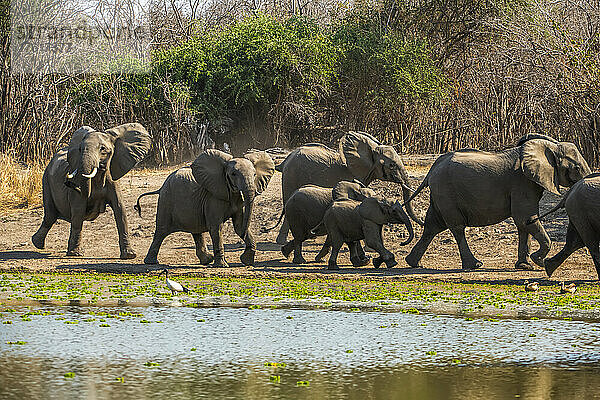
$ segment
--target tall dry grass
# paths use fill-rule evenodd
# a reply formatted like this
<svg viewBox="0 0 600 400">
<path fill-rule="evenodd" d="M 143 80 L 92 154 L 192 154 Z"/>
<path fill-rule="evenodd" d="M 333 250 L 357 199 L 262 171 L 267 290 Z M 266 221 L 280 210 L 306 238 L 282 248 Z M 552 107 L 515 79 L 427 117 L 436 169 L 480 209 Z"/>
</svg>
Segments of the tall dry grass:
<svg viewBox="0 0 600 400">
<path fill-rule="evenodd" d="M 38 163 L 27 166 L 20 164 L 10 155 L 0 153 L 0 216 L 16 209 L 29 208 L 41 204 L 42 196 L 42 177 L 44 170 L 44 166 Z"/>
</svg>

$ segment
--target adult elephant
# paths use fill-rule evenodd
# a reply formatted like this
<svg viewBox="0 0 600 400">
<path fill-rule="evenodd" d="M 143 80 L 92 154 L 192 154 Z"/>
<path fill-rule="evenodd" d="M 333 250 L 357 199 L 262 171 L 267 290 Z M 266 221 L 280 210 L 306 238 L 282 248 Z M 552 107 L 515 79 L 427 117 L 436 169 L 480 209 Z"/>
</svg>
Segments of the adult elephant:
<svg viewBox="0 0 600 400">
<path fill-rule="evenodd" d="M 93 221 L 106 210 L 106 204 L 113 209 L 119 237 L 120 256 L 123 260 L 137 257 L 130 244 L 126 214 L 122 202 L 122 196 L 117 181 L 146 156 L 151 146 L 151 137 L 143 126 L 138 123 L 128 123 L 100 132 L 86 125 L 74 132 L 68 147 L 57 152 L 46 167 L 42 180 L 44 215 L 41 226 L 32 237 L 33 244 L 40 249 L 44 248 L 47 234 L 58 218 L 71 222 L 67 256 L 81 256 L 80 241 L 83 221 Z"/>
<path fill-rule="evenodd" d="M 282 173 L 282 184 L 283 204 L 285 204 L 294 191 L 305 185 L 310 184 L 332 188 L 339 182 L 343 180 L 349 181 L 358 180 L 367 186 L 374 180 L 378 179 L 401 184 L 404 201 L 408 199 L 412 193 L 409 184 L 408 175 L 400 157 L 393 147 L 384 145 L 368 134 L 356 132 L 348 132 L 340 139 L 338 152 L 322 144 L 312 143 L 300 147 L 291 152 L 281 164 L 275 168 Z M 277 238 L 277 244 L 286 244 L 289 226 L 285 218 Z M 406 201 L 405 205 L 408 213 L 416 222 L 423 224 L 416 216 L 410 202 Z"/>
<path fill-rule="evenodd" d="M 275 170 L 273 161 L 266 152 L 258 152 L 247 154 L 243 157 L 235 158 L 219 150 L 209 149 L 199 155 L 190 167 L 182 168 L 170 174 L 159 190 L 140 195 L 136 207 L 140 213 L 139 201 L 141 197 L 152 194 L 159 194 L 155 235 L 144 261 L 147 264 L 156 264 L 159 250 L 164 238 L 175 231 L 188 232 L 192 234 L 196 245 L 196 254 L 202 264 L 208 264 L 214 260 L 214 266 L 226 266 L 222 233 L 224 223 L 231 217 L 236 234 L 245 241 L 245 250 L 241 256 L 241 260 L 244 265 L 253 265 L 256 247 L 255 241 L 249 229 L 255 196 L 264 191 Z M 203 234 L 208 231 L 212 239 L 214 258 L 208 254 Z"/>
<path fill-rule="evenodd" d="M 430 186 L 430 203 L 426 214 L 423 234 L 406 258 L 406 262 L 413 267 L 417 267 L 428 246 L 437 234 L 447 229 L 451 231 L 458 245 L 463 269 L 473 269 L 483 265 L 471 252 L 465 237 L 465 226 L 485 226 L 498 223 L 509 217 L 513 218 L 518 230 L 518 258 L 515 265 L 517 269 L 532 270 L 531 260 L 542 267 L 550 248 L 550 240 L 539 220 L 529 224 L 526 223 L 539 213 L 539 202 L 545 189 L 558 195 L 559 186 L 571 186 L 590 173 L 590 168 L 576 146 L 569 142 L 559 142 L 545 135 L 525 135 L 515 147 L 496 153 L 467 149 L 444 154 L 436 160 L 422 183 L 411 198 L 415 197 L 424 187 Z M 529 256 L 529 242 L 532 235 L 541 247 Z"/>
</svg>

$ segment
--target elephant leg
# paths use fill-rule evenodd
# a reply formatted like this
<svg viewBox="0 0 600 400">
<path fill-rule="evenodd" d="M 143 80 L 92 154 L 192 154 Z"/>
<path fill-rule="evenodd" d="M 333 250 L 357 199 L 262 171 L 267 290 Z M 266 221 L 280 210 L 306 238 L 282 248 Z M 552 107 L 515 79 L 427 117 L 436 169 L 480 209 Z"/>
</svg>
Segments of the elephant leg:
<svg viewBox="0 0 600 400">
<path fill-rule="evenodd" d="M 116 186 L 110 191 L 110 204 L 113 211 L 119 237 L 120 255 L 120 259 L 132 259 L 136 258 L 136 254 L 130 245 L 129 236 L 129 232 L 126 213 L 125 213 L 119 188 Z"/>
<path fill-rule="evenodd" d="M 302 247 L 303 241 L 294 239 L 292 242 L 294 243 L 294 252 L 293 263 L 296 264 L 305 264 L 307 263 L 303 256 L 302 251 Z"/>
<path fill-rule="evenodd" d="M 213 249 L 214 257 L 213 265 L 217 267 L 228 267 L 224 254 L 224 247 L 223 243 L 222 234 L 223 223 L 218 224 L 218 225 L 211 227 L 210 232 L 211 240 L 213 245 Z"/>
<path fill-rule="evenodd" d="M 577 230 L 569 220 L 567 231 L 565 244 L 561 250 L 551 258 L 547 258 L 544 262 L 544 267 L 549 278 L 555 271 L 572 253 L 581 248 L 584 247 L 583 241 Z"/>
<path fill-rule="evenodd" d="M 531 258 L 535 263 L 541 267 L 544 267 L 544 260 L 551 248 L 551 241 L 539 220 L 538 220 L 528 225 L 524 223 L 520 226 L 525 226 L 528 233 L 532 235 L 535 240 L 539 243 L 539 249 L 535 252 L 531 254 Z"/>
<path fill-rule="evenodd" d="M 41 225 L 37 231 L 32 237 L 32 242 L 36 248 L 40 249 L 44 249 L 45 245 L 45 240 L 48 233 L 51 228 L 57 220 L 58 213 L 54 204 L 54 202 L 50 193 L 50 189 L 45 178 L 43 181 L 43 199 L 44 213 L 43 220 Z"/>
<path fill-rule="evenodd" d="M 157 255 L 158 257 L 159 250 L 161 246 L 163 241 L 168 235 L 168 233 L 157 229 L 154 234 L 153 240 L 148 251 L 146 256 L 144 259 L 144 264 L 158 264 Z"/>
<path fill-rule="evenodd" d="M 391 268 L 397 265 L 394 255 L 390 251 L 385 248 L 383 244 L 382 229 L 382 225 L 377 225 L 371 222 L 364 222 L 363 226 L 363 230 L 365 237 L 365 244 L 373 249 L 380 255 L 373 260 L 373 264 L 375 268 L 378 268 L 384 261 L 387 267 Z"/>
<path fill-rule="evenodd" d="M 286 243 L 289 229 L 289 223 L 287 222 L 287 218 L 284 216 L 283 222 L 276 239 L 276 243 L 282 245 Z"/>
<path fill-rule="evenodd" d="M 328 263 L 328 270 L 339 270 L 339 266 L 337 264 L 337 260 L 339 252 L 344 242 L 335 232 L 330 239 L 329 234 L 327 240 L 330 240 L 331 246 L 331 252 L 330 257 Z"/>
<path fill-rule="evenodd" d="M 328 254 L 331 247 L 331 242 L 329 238 L 329 236 L 327 236 L 327 237 L 315 259 L 316 262 L 321 262 L 324 257 Z"/>
<path fill-rule="evenodd" d="M 233 216 L 233 221 L 234 229 L 237 235 L 244 240 L 245 245 L 245 249 L 240 258 L 243 265 L 247 266 L 251 266 L 254 264 L 254 260 L 256 252 L 256 243 L 254 238 L 252 234 L 249 229 L 242 231 L 243 227 L 243 214 L 240 212 Z"/>
<path fill-rule="evenodd" d="M 70 235 L 68 243 L 67 256 L 82 256 L 83 254 L 80 248 L 81 233 L 83 224 L 83 218 L 80 216 L 73 216 L 72 219 L 70 229 Z"/>
<path fill-rule="evenodd" d="M 451 227 L 450 230 L 456 241 L 458 246 L 461 259 L 462 268 L 466 270 L 474 269 L 478 268 L 482 266 L 482 262 L 476 259 L 469 247 L 466 239 L 464 226 L 460 226 L 456 227 Z"/>
<path fill-rule="evenodd" d="M 192 235 L 194 239 L 196 251 L 196 254 L 201 264 L 206 265 L 210 264 L 213 260 L 213 256 L 209 254 L 204 236 L 204 233 L 197 233 Z"/>
<path fill-rule="evenodd" d="M 518 236 L 518 258 L 515 264 L 515 269 L 526 270 L 534 270 L 533 266 L 531 265 L 531 261 L 529 253 L 531 237 L 529 233 L 525 228 L 521 226 L 517 226 Z"/>
<path fill-rule="evenodd" d="M 598 275 L 600 278 L 600 247 L 599 249 L 600 242 L 598 234 L 588 220 L 582 221 L 580 220 L 576 222 L 577 224 L 577 231 L 586 248 L 587 248 L 594 263 Z"/>
<path fill-rule="evenodd" d="M 424 230 L 420 239 L 419 239 L 405 259 L 409 266 L 415 268 L 420 267 L 420 261 L 434 237 L 447 228 L 441 217 L 434 208 L 433 204 L 431 202 L 426 214 Z"/>
<path fill-rule="evenodd" d="M 347 242 L 350 250 L 350 258 L 351 262 L 354 267 L 360 267 L 368 265 L 371 261 L 370 257 L 366 256 L 362 247 L 360 241 L 356 241 L 352 242 Z"/>
</svg>

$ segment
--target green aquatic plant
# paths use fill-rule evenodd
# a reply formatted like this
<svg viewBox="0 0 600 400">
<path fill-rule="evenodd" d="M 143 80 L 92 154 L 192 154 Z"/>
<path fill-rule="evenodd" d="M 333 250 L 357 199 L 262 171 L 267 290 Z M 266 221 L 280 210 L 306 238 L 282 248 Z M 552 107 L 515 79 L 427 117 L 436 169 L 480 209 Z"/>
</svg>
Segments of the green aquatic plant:
<svg viewBox="0 0 600 400">
<path fill-rule="evenodd" d="M 270 377 L 270 381 L 274 383 L 280 383 L 281 381 L 281 376 L 277 375 L 271 375 Z"/>
<path fill-rule="evenodd" d="M 100 323 L 99 327 L 110 327 L 110 325 L 105 323 L 101 324 Z"/>
<path fill-rule="evenodd" d="M 12 321 L 10 320 L 5 320 L 7 321 L 3 321 L 3 324 L 12 324 Z"/>
<path fill-rule="evenodd" d="M 296 386 L 299 387 L 306 387 L 310 386 L 310 382 L 308 381 L 297 381 Z"/>
<path fill-rule="evenodd" d="M 24 341 L 7 341 L 6 344 L 13 345 L 24 345 L 28 342 Z"/>
<path fill-rule="evenodd" d="M 124 377 L 117 377 L 116 380 L 117 382 L 124 383 L 125 381 Z"/>
<path fill-rule="evenodd" d="M 70 379 L 75 377 L 76 376 L 74 372 L 68 372 L 63 375 L 65 379 Z"/>
<path fill-rule="evenodd" d="M 349 349 L 348 348 L 345 352 L 349 354 L 354 352 L 352 351 L 354 350 Z"/>
<path fill-rule="evenodd" d="M 149 367 L 161 366 L 160 365 L 160 363 L 148 361 L 145 364 L 144 362 L 144 366 Z"/>
<path fill-rule="evenodd" d="M 193 352 L 197 350 L 195 347 L 194 347 L 189 350 Z"/>
<path fill-rule="evenodd" d="M 427 351 L 426 354 L 427 355 L 432 356 L 437 355 L 437 351 L 433 350 L 429 350 L 431 351 Z"/>
<path fill-rule="evenodd" d="M 286 365 L 285 363 L 273 362 L 266 362 L 265 361 L 264 366 L 276 368 L 281 368 L 286 367 Z"/>
</svg>

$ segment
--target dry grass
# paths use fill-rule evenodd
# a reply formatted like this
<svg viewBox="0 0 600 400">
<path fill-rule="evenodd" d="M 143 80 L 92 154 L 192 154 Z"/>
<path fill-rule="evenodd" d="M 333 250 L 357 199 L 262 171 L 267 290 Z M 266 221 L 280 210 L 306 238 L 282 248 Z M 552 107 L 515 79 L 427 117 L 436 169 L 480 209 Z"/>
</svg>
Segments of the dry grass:
<svg viewBox="0 0 600 400">
<path fill-rule="evenodd" d="M 44 166 L 38 163 L 27 167 L 20 164 L 10 155 L 0 153 L 0 215 L 5 214 L 13 210 L 21 208 L 27 208 L 41 204 L 42 178 L 44 170 Z"/>
</svg>

